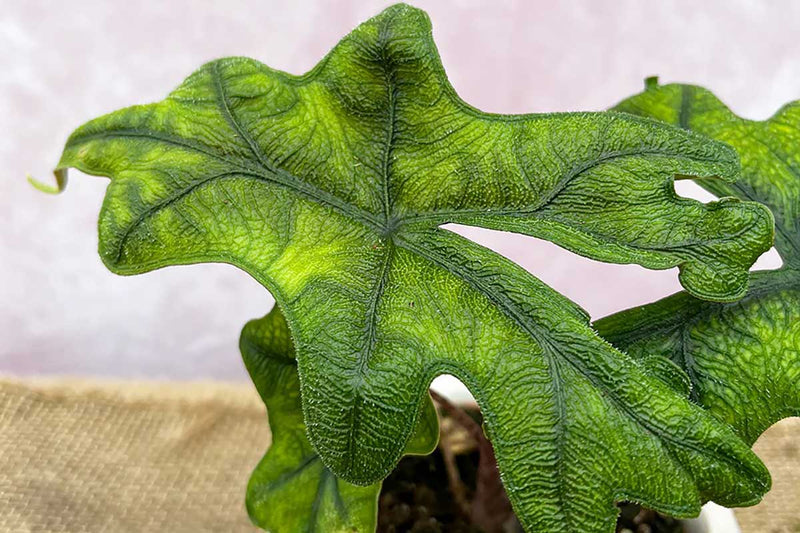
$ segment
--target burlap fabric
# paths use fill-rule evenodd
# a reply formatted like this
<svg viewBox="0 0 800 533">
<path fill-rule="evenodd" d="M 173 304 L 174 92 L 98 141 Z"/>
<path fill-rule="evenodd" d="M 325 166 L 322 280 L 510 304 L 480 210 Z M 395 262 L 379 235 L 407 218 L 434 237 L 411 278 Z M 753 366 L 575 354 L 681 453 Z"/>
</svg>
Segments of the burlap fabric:
<svg viewBox="0 0 800 533">
<path fill-rule="evenodd" d="M 800 418 L 795 417 L 781 421 L 770 428 L 761 436 L 754 446 L 754 450 L 770 470 L 773 480 L 773 488 L 757 506 L 737 509 L 736 514 L 741 526 L 743 533 L 800 533 Z"/>
<path fill-rule="evenodd" d="M 75 382 L 22 383 L 0 382 L 0 533 L 47 532 L 107 532 L 111 533 L 144 532 L 258 532 L 250 523 L 243 503 L 248 476 L 270 443 L 265 410 L 252 386 L 209 384 L 91 384 Z"/>
<path fill-rule="evenodd" d="M 98 383 L 67 381 L 28 381 L 0 380 L 0 533 L 47 532 L 257 532 L 249 522 L 243 504 L 247 478 L 269 444 L 264 408 L 251 385 Z M 756 447 L 773 474 L 775 488 L 759 506 L 738 512 L 745 533 L 797 533 L 800 529 L 800 455 L 796 442 L 800 440 L 800 419 L 788 420 L 772 428 Z"/>
</svg>

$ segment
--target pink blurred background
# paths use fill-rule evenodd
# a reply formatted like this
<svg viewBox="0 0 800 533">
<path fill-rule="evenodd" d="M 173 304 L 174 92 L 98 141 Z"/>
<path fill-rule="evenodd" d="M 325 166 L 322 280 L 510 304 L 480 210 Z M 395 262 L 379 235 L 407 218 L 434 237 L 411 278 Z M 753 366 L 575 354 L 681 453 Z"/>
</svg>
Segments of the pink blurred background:
<svg viewBox="0 0 800 533">
<path fill-rule="evenodd" d="M 244 379 L 236 347 L 242 323 L 267 311 L 272 301 L 268 293 L 246 275 L 230 266 L 210 265 L 172 268 L 136 277 L 116 277 L 105 270 L 97 255 L 96 219 L 107 181 L 73 173 L 69 190 L 61 197 L 50 197 L 33 190 L 23 179 L 28 172 L 46 180 L 70 131 L 84 121 L 123 106 L 159 100 L 204 61 L 227 55 L 246 55 L 295 74 L 309 70 L 345 33 L 389 4 L 377 1 L 300 2 L 183 0 L 164 2 L 90 0 L 76 3 L 38 1 L 4 2 L 0 15 L 0 126 L 0 374 L 68 374 L 186 379 Z M 662 2 L 576 0 L 567 2 L 454 0 L 413 2 L 429 12 L 444 65 L 456 90 L 466 101 L 486 111 L 509 113 L 603 109 L 642 89 L 643 77 L 658 74 L 664 82 L 689 82 L 708 86 L 739 113 L 749 118 L 764 119 L 786 102 L 800 97 L 800 2 L 727 0 Z M 548 243 L 522 236 L 465 228 L 465 234 L 507 256 L 582 305 L 595 317 L 648 302 L 679 290 L 675 271 L 651 272 L 635 266 L 606 265 L 577 257 Z M 710 199 L 692 184 L 681 183 L 680 193 Z M 761 267 L 777 266 L 775 255 L 761 260 Z"/>
</svg>

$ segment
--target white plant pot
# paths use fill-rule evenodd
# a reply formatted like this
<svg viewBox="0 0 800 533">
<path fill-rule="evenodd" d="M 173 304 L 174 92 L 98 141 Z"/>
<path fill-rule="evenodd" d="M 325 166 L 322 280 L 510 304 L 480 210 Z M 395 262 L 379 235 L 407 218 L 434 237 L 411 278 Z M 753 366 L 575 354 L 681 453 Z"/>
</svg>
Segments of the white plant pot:
<svg viewBox="0 0 800 533">
<path fill-rule="evenodd" d="M 732 509 L 726 508 L 710 502 L 703 506 L 700 515 L 696 518 L 683 521 L 686 533 L 741 533 L 738 522 Z"/>
</svg>

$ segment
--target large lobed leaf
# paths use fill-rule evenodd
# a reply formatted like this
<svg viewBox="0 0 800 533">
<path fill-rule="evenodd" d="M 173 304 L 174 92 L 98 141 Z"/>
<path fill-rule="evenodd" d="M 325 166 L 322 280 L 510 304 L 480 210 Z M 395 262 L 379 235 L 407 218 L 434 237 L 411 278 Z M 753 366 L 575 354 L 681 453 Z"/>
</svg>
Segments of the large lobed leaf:
<svg viewBox="0 0 800 533">
<path fill-rule="evenodd" d="M 478 399 L 514 511 L 529 531 L 611 531 L 616 518 L 615 500 L 630 499 L 679 516 L 696 514 L 703 498 L 730 505 L 757 502 L 770 483 L 763 465 L 727 427 L 649 375 L 595 334 L 584 311 L 508 260 L 439 226 L 454 221 L 543 237 L 591 258 L 660 268 L 679 267 L 682 286 L 699 297 L 728 302 L 745 294 L 749 266 L 772 242 L 772 217 L 758 204 L 728 199 L 706 205 L 678 197 L 671 186 L 675 175 L 736 180 L 739 169 L 736 153 L 724 144 L 653 121 L 613 112 L 508 116 L 483 113 L 460 101 L 445 77 L 425 13 L 400 4 L 359 26 L 306 75 L 291 76 L 245 58 L 222 59 L 203 66 L 162 102 L 124 109 L 85 124 L 70 136 L 57 172 L 62 179 L 67 167 L 112 178 L 100 218 L 100 254 L 110 269 L 121 274 L 136 274 L 167 265 L 219 260 L 240 266 L 269 288 L 284 312 L 296 346 L 303 410 L 310 441 L 332 473 L 352 483 L 371 484 L 385 476 L 398 461 L 414 428 L 431 379 L 448 372 L 462 379 Z"/>
<path fill-rule="evenodd" d="M 766 121 L 753 121 L 740 118 L 711 93 L 703 88 L 687 85 L 658 85 L 653 81 L 644 92 L 620 103 L 615 109 L 654 118 L 697 131 L 730 144 L 738 151 L 743 169 L 742 178 L 735 182 L 699 181 L 701 185 L 717 195 L 733 195 L 746 200 L 756 200 L 770 207 L 776 219 L 776 247 L 785 265 L 780 270 L 751 273 L 751 290 L 741 301 L 725 304 L 699 300 L 686 293 L 680 293 L 650 305 L 626 311 L 598 321 L 596 325 L 600 332 L 615 345 L 637 358 L 659 355 L 668 357 L 684 369 L 692 384 L 692 398 L 720 419 L 731 425 L 747 443 L 753 443 L 764 430 L 783 417 L 800 416 L 800 102 L 789 103 Z"/>
<path fill-rule="evenodd" d="M 356 486 L 339 479 L 323 464 L 307 438 L 301 407 L 300 390 L 294 348 L 286 322 L 277 306 L 265 316 L 245 324 L 240 340 L 240 348 L 245 365 L 268 411 L 272 440 L 268 451 L 253 473 L 248 486 L 246 502 L 250 517 L 256 525 L 274 533 L 319 532 L 373 532 L 376 526 L 377 503 L 381 482 L 366 486 Z M 439 429 L 438 418 L 432 402 L 428 399 L 425 403 L 416 431 L 406 446 L 406 454 L 428 454 L 437 446 Z"/>
</svg>

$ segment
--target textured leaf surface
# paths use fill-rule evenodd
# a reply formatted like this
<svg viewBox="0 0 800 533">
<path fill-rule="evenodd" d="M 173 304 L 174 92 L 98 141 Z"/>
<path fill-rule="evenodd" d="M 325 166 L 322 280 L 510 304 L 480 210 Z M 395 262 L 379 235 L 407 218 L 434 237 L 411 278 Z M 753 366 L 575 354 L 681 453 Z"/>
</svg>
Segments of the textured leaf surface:
<svg viewBox="0 0 800 533">
<path fill-rule="evenodd" d="M 692 398 L 735 429 L 749 443 L 753 443 L 764 430 L 782 418 L 800 415 L 800 235 L 800 102 L 786 105 L 767 121 L 752 121 L 738 117 L 710 92 L 700 87 L 684 85 L 657 86 L 653 83 L 646 91 L 619 104 L 617 109 L 659 119 L 703 133 L 730 144 L 739 152 L 743 170 L 742 178 L 734 183 L 704 181 L 698 182 L 716 195 L 731 195 L 764 203 L 772 209 L 776 222 L 776 247 L 784 262 L 781 270 L 752 273 L 750 290 L 745 298 L 736 303 L 722 304 L 698 300 L 685 293 L 680 293 L 653 304 L 614 315 L 598 322 L 597 326 L 605 337 L 635 357 L 663 356 L 671 359 L 685 370 L 693 385 Z"/>
<path fill-rule="evenodd" d="M 611 531 L 617 511 L 614 500 L 629 498 L 680 516 L 695 513 L 704 497 L 728 504 L 756 502 L 769 482 L 764 468 L 732 431 L 630 362 L 593 332 L 585 312 L 513 263 L 439 226 L 453 221 L 540 236 L 591 258 L 662 268 L 679 267 L 681 283 L 695 295 L 722 301 L 734 300 L 746 291 L 748 266 L 771 244 L 772 218 L 764 207 L 731 199 L 707 205 L 678 197 L 671 186 L 675 174 L 736 180 L 739 169 L 735 151 L 703 136 L 626 114 L 592 113 L 509 116 L 481 113 L 459 99 L 447 81 L 424 12 L 399 4 L 358 27 L 309 73 L 294 77 L 241 57 L 206 64 L 161 103 L 125 109 L 87 123 L 70 136 L 60 166 L 112 178 L 100 217 L 100 254 L 113 272 L 133 274 L 172 264 L 223 260 L 245 269 L 273 293 L 294 335 L 308 437 L 328 468 L 347 481 L 368 485 L 385 476 L 397 463 L 415 426 L 430 381 L 439 373 L 453 373 L 467 384 L 480 404 L 510 498 L 527 529 L 541 531 Z"/>
<path fill-rule="evenodd" d="M 247 495 L 247 507 L 254 524 L 274 533 L 321 532 L 373 532 L 376 526 L 377 503 L 381 482 L 366 486 L 356 486 L 339 479 L 325 466 L 307 439 L 301 406 L 299 381 L 293 343 L 283 315 L 276 306 L 266 317 L 248 322 L 242 331 L 240 347 L 245 364 L 261 397 L 267 406 L 273 443 L 249 480 Z M 406 447 L 406 454 L 428 454 L 437 446 L 439 429 L 438 418 L 433 403 L 429 399 L 424 405 L 417 429 Z"/>
</svg>

